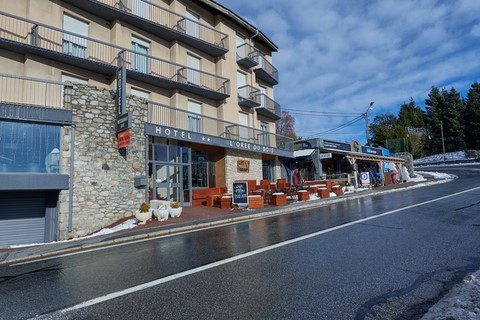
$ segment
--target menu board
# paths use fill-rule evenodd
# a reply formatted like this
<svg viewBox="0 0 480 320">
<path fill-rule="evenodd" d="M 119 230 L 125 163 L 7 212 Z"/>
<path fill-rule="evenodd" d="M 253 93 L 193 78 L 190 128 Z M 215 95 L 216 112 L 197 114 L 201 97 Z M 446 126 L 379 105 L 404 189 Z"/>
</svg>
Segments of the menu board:
<svg viewBox="0 0 480 320">
<path fill-rule="evenodd" d="M 233 186 L 232 201 L 233 204 L 242 205 L 248 205 L 248 186 L 247 188 L 248 183 L 246 181 L 242 181 L 240 182 L 233 182 Z"/>
</svg>

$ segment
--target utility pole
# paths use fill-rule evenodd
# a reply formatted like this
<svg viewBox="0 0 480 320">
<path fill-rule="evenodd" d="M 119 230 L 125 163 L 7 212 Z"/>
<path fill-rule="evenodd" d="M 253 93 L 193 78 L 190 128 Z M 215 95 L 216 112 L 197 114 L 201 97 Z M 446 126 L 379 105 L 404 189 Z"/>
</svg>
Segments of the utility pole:
<svg viewBox="0 0 480 320">
<path fill-rule="evenodd" d="M 367 146 L 370 146 L 371 144 L 370 134 L 369 129 L 368 112 L 372 110 L 373 110 L 372 104 L 373 106 L 374 102 L 370 102 L 369 108 L 366 111 L 363 115 L 365 119 L 366 130 Z"/>
<path fill-rule="evenodd" d="M 445 146 L 444 139 L 443 126 L 443 122 L 441 119 L 441 136 L 442 140 L 443 154 L 443 160 L 446 161 Z"/>
</svg>

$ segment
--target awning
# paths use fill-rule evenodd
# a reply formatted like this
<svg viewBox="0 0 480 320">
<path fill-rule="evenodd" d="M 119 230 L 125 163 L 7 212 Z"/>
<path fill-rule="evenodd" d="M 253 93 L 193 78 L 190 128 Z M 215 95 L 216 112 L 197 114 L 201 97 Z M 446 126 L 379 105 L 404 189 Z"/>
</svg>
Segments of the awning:
<svg viewBox="0 0 480 320">
<path fill-rule="evenodd" d="M 316 150 L 314 149 L 304 149 L 300 150 L 294 151 L 294 158 L 304 157 L 309 156 Z"/>
</svg>

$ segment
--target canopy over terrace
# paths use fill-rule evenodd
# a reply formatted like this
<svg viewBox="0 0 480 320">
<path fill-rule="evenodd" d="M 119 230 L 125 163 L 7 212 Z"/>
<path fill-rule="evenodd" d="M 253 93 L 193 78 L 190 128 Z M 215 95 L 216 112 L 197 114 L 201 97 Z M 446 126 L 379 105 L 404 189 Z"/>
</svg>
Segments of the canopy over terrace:
<svg viewBox="0 0 480 320">
<path fill-rule="evenodd" d="M 295 180 L 316 180 L 328 178 L 346 181 L 357 184 L 357 172 L 363 170 L 368 170 L 375 166 L 382 184 L 386 182 L 385 173 L 389 167 L 394 165 L 400 174 L 402 173 L 402 167 L 405 159 L 384 155 L 384 149 L 365 146 L 361 146 L 356 140 L 351 143 L 340 142 L 318 138 L 306 140 L 294 142 L 294 158 L 282 160 L 290 183 L 295 183 Z"/>
</svg>

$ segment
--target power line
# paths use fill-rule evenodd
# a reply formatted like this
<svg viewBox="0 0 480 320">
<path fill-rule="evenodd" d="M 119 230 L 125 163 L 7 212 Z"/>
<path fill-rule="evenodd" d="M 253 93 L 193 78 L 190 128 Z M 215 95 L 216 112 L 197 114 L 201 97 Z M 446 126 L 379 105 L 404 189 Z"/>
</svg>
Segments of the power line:
<svg viewBox="0 0 480 320">
<path fill-rule="evenodd" d="M 315 115 L 334 116 L 357 116 L 362 115 L 362 113 L 344 112 L 335 112 L 317 111 L 305 110 L 293 109 L 283 108 L 281 109 L 287 111 L 290 113 L 300 114 L 309 115 Z"/>
<path fill-rule="evenodd" d="M 336 127 L 323 132 L 315 133 L 317 134 L 312 134 L 312 136 L 317 136 L 329 134 L 344 128 L 353 124 L 363 119 L 363 117 L 365 116 L 361 115 L 356 118 L 343 124 Z"/>
</svg>

